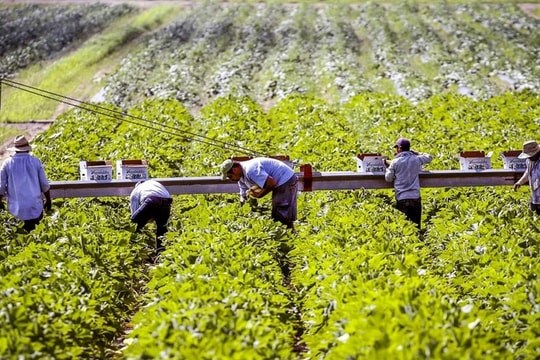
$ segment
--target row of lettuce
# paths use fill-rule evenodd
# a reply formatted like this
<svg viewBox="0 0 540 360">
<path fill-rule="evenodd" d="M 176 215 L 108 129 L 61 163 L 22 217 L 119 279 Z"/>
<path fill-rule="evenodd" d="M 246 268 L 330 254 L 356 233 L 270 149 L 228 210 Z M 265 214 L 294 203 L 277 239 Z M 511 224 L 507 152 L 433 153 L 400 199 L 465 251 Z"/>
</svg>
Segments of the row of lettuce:
<svg viewBox="0 0 540 360">
<path fill-rule="evenodd" d="M 313 93 L 336 102 L 348 101 L 359 92 L 368 90 L 397 93 L 415 102 L 446 91 L 483 99 L 511 90 L 531 89 L 536 92 L 540 89 L 537 59 L 540 53 L 537 34 L 540 26 L 540 20 L 526 15 L 516 4 L 465 4 L 397 2 L 390 4 L 367 2 L 353 5 L 321 4 L 314 6 L 302 4 L 227 4 L 205 3 L 183 12 L 179 18 L 153 35 L 138 49 L 129 55 L 110 79 L 106 91 L 107 101 L 129 108 L 146 97 L 175 98 L 191 106 L 199 106 L 216 97 L 232 94 L 250 96 L 260 103 L 278 100 L 292 93 Z"/>
<path fill-rule="evenodd" d="M 269 219 L 267 198 L 258 208 L 240 207 L 236 195 L 176 195 L 166 249 L 155 267 L 145 264 L 153 248 L 151 226 L 141 235 L 132 234 L 126 199 L 55 199 L 54 210 L 31 235 L 23 234 L 7 214 L 3 213 L 0 303 L 0 352 L 16 356 L 63 358 L 284 358 L 340 359 L 347 358 L 462 358 L 497 357 L 532 358 L 540 351 L 538 313 L 538 220 L 526 211 L 527 192 L 514 193 L 508 188 L 482 188 L 474 189 L 424 189 L 424 230 L 421 234 L 394 209 L 390 190 L 302 193 L 299 199 L 299 221 L 294 235 Z M 222 98 L 202 108 L 195 118 L 177 101 L 148 101 L 130 110 L 131 117 L 109 117 L 76 111 L 67 112 L 46 132 L 35 138 L 35 152 L 44 162 L 51 180 L 77 180 L 79 160 L 147 158 L 151 177 L 217 175 L 220 161 L 235 154 L 223 147 L 192 140 L 199 134 L 220 142 L 242 146 L 266 154 L 285 153 L 302 163 L 311 163 L 320 171 L 355 170 L 354 155 L 360 152 L 390 152 L 394 139 L 403 134 L 411 138 L 415 149 L 432 153 L 436 157 L 430 169 L 457 168 L 456 152 L 464 148 L 500 151 L 518 148 L 523 140 L 534 137 L 540 118 L 540 96 L 525 91 L 480 101 L 454 95 L 429 98 L 415 106 L 399 97 L 364 92 L 345 104 L 334 106 L 316 98 L 291 95 L 266 112 L 250 98 Z"/>
</svg>

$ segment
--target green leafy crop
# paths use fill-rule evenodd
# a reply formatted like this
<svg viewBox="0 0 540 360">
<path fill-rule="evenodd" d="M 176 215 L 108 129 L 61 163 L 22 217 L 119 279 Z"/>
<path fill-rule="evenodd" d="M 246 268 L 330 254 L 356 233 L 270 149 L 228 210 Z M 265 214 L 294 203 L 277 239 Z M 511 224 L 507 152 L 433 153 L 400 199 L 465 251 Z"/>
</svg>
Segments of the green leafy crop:
<svg viewBox="0 0 540 360">
<path fill-rule="evenodd" d="M 146 263 L 154 247 L 152 224 L 141 234 L 132 234 L 127 199 L 55 199 L 53 210 L 32 234 L 24 234 L 16 221 L 2 212 L 0 284 L 0 351 L 11 356 L 70 358 L 227 358 L 332 359 L 355 358 L 534 358 L 540 349 L 538 342 L 538 218 L 527 210 L 528 193 L 507 188 L 422 189 L 424 230 L 420 232 L 393 206 L 392 190 L 300 193 L 298 203 L 299 217 L 294 234 L 269 219 L 269 199 L 263 198 L 255 208 L 238 205 L 238 194 L 175 196 L 163 254 L 155 265 Z M 317 171 L 356 171 L 355 155 L 361 152 L 379 152 L 392 158 L 392 145 L 398 136 L 409 136 L 415 149 L 433 154 L 435 159 L 428 169 L 458 169 L 457 153 L 464 148 L 498 152 L 519 148 L 524 139 L 534 138 L 539 115 L 539 96 L 531 92 L 511 93 L 479 101 L 451 94 L 432 97 L 414 105 L 403 97 L 366 92 L 338 106 L 309 95 L 290 95 L 267 111 L 247 97 L 222 97 L 192 115 L 176 100 L 147 101 L 127 111 L 136 118 L 113 119 L 79 111 L 68 112 L 34 141 L 35 154 L 42 159 L 51 180 L 77 180 L 79 160 L 142 158 L 149 161 L 150 177 L 218 175 L 218 164 L 231 155 L 244 155 L 226 146 L 211 146 L 193 134 L 267 154 L 288 154 L 295 162 L 312 163 Z M 502 162 L 494 156 L 493 167 L 502 167 Z"/>
</svg>

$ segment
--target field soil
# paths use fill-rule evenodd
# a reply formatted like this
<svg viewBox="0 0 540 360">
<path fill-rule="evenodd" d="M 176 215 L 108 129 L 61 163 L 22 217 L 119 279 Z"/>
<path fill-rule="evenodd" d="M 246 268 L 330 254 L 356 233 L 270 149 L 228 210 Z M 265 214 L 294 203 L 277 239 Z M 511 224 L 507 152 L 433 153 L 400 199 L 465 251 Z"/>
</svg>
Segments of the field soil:
<svg viewBox="0 0 540 360">
<path fill-rule="evenodd" d="M 34 137 L 38 134 L 48 129 L 48 127 L 52 124 L 53 120 L 48 120 L 46 121 L 37 121 L 22 123 L 2 124 L 2 126 L 9 127 L 17 129 L 19 134 L 25 135 L 27 139 L 31 142 Z M 12 152 L 7 150 L 8 148 L 12 146 L 13 140 L 12 138 L 0 145 L 0 164 L 7 158 L 11 155 Z"/>
</svg>

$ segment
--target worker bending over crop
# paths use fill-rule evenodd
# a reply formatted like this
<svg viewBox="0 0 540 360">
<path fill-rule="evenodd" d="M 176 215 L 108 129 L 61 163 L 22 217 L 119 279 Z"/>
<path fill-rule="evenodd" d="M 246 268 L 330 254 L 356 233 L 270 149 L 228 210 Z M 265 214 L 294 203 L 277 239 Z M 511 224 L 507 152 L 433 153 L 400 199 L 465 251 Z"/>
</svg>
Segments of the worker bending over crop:
<svg viewBox="0 0 540 360">
<path fill-rule="evenodd" d="M 271 192 L 272 192 L 272 218 L 292 229 L 297 216 L 297 200 L 298 180 L 293 169 L 281 161 L 271 158 L 260 157 L 241 162 L 235 161 L 228 159 L 221 164 L 222 178 L 238 182 L 240 193 L 240 200 L 242 204 L 246 202 L 249 197 L 257 199 L 262 197 Z"/>
<path fill-rule="evenodd" d="M 397 201 L 396 208 L 405 214 L 408 219 L 417 224 L 418 228 L 421 229 L 421 219 L 422 209 L 420 191 L 419 174 L 422 170 L 422 166 L 432 161 L 431 155 L 414 152 L 410 148 L 410 141 L 404 137 L 397 140 L 394 146 L 396 153 L 395 158 L 389 163 L 387 159 L 384 163 L 388 166 L 385 173 L 385 181 L 394 183 L 395 196 Z"/>
<path fill-rule="evenodd" d="M 31 147 L 24 135 L 18 135 L 14 141 L 14 146 L 7 149 L 15 152 L 12 156 L 4 161 L 0 170 L 0 210 L 4 210 L 5 206 L 1 198 L 7 195 L 8 206 L 9 212 L 14 216 L 24 222 L 23 228 L 29 232 L 33 230 L 43 217 L 43 209 L 50 210 L 51 208 L 50 186 L 41 161 L 34 156 L 30 155 Z"/>
<path fill-rule="evenodd" d="M 145 180 L 137 183 L 132 191 L 130 195 L 130 199 L 131 221 L 137 223 L 137 227 L 136 232 L 140 232 L 145 225 L 151 220 L 155 220 L 156 226 L 156 251 L 158 255 L 165 249 L 162 242 L 162 237 L 167 231 L 167 224 L 169 220 L 173 200 L 170 194 L 162 184 L 154 180 Z"/>
<path fill-rule="evenodd" d="M 540 161 L 538 161 L 540 157 L 540 145 L 535 141 L 528 141 L 523 144 L 523 151 L 517 158 L 526 158 L 526 170 L 522 177 L 514 184 L 514 190 L 517 191 L 521 185 L 529 183 L 531 191 L 530 209 L 540 215 Z"/>
</svg>

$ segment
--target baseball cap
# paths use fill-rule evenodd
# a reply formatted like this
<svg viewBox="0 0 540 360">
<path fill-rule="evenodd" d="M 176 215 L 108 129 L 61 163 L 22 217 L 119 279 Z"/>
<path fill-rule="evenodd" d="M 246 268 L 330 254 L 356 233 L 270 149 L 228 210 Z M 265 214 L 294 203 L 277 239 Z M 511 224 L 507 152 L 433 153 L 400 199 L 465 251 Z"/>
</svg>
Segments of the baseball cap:
<svg viewBox="0 0 540 360">
<path fill-rule="evenodd" d="M 394 146 L 395 147 L 399 147 L 407 149 L 411 148 L 410 147 L 410 142 L 408 139 L 404 138 L 399 138 L 396 142 Z"/>
</svg>

